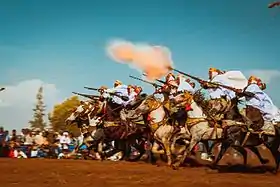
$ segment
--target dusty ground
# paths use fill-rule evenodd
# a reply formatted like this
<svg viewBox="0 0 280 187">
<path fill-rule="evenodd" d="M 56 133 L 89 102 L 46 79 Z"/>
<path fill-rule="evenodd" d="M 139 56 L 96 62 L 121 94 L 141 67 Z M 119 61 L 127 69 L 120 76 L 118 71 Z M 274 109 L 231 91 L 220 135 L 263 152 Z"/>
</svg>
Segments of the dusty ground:
<svg viewBox="0 0 280 187">
<path fill-rule="evenodd" d="M 235 187 L 239 185 L 245 187 L 262 187 L 266 186 L 273 187 L 279 186 L 280 180 L 279 176 L 276 176 L 268 173 L 264 174 L 232 173 L 213 173 L 202 167 L 198 168 L 192 168 L 188 167 L 175 171 L 161 164 L 159 167 L 154 166 L 143 163 L 113 162 L 86 161 L 80 160 L 37 160 L 29 159 L 25 160 L 17 159 L 0 159 L 0 164 L 1 168 L 0 173 L 0 187 L 7 187 L 17 186 L 28 187 L 43 187 L 47 186 L 56 187 L 60 186 L 75 187 L 86 187 L 93 186 L 97 187 L 114 186 L 125 187 L 131 186 L 135 187 L 140 186 L 146 186 L 175 187 L 186 186 L 190 187 L 194 186 L 198 187 L 217 186 Z M 257 161 L 251 156 L 249 156 L 249 164 L 257 164 Z M 230 159 L 225 157 L 222 162 L 228 162 Z"/>
</svg>

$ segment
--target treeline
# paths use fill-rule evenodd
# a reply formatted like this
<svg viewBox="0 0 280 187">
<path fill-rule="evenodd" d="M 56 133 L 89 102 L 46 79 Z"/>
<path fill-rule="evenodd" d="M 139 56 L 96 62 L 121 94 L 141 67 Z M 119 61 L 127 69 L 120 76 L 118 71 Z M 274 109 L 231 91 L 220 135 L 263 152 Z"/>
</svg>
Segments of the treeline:
<svg viewBox="0 0 280 187">
<path fill-rule="evenodd" d="M 73 97 L 67 99 L 61 103 L 54 106 L 53 110 L 48 114 L 48 118 L 50 127 L 55 131 L 63 131 L 67 130 L 75 135 L 79 135 L 80 133 L 79 129 L 74 125 L 72 125 L 69 127 L 66 126 L 65 123 L 66 118 L 69 117 L 72 112 L 76 107 L 80 105 L 80 101 L 77 96 L 73 96 Z M 36 96 L 37 101 L 33 111 L 34 112 L 32 120 L 29 121 L 30 128 L 33 129 L 38 129 L 43 130 L 46 128 L 47 124 L 45 120 L 44 121 L 46 114 L 46 105 L 44 104 L 43 95 L 43 87 L 40 87 Z"/>
</svg>

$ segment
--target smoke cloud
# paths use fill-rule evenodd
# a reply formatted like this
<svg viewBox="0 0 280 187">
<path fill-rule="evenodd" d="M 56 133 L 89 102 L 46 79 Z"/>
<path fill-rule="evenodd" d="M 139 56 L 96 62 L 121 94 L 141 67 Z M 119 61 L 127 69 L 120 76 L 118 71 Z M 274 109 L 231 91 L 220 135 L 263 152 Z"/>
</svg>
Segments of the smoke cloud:
<svg viewBox="0 0 280 187">
<path fill-rule="evenodd" d="M 168 73 L 173 64 L 170 51 L 167 47 L 161 46 L 154 46 L 146 44 L 133 43 L 128 41 L 122 40 L 113 40 L 108 43 L 106 49 L 108 54 L 115 62 L 127 64 L 132 68 L 139 70 L 147 74 L 147 79 L 152 80 L 159 79 L 164 76 Z"/>
</svg>

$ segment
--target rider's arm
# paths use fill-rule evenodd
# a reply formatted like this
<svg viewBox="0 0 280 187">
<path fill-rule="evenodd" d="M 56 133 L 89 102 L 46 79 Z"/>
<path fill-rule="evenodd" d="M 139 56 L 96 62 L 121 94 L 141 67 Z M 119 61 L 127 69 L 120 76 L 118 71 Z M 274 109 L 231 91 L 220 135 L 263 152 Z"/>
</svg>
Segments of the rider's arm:
<svg viewBox="0 0 280 187">
<path fill-rule="evenodd" d="M 254 97 L 256 95 L 254 93 L 245 91 L 244 90 L 243 95 L 246 97 Z"/>
</svg>

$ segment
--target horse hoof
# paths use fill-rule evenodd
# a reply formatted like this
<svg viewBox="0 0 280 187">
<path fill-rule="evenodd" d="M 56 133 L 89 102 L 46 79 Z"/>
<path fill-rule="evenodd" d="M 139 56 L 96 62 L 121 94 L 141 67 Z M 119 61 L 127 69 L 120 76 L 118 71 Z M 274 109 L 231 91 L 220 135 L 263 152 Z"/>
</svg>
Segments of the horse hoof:
<svg viewBox="0 0 280 187">
<path fill-rule="evenodd" d="M 278 170 L 276 169 L 272 169 L 271 172 L 272 174 L 277 175 L 278 174 Z"/>
<path fill-rule="evenodd" d="M 216 165 L 212 164 L 210 164 L 209 167 L 212 171 L 213 170 L 217 169 Z"/>
<path fill-rule="evenodd" d="M 176 165 L 171 165 L 171 168 L 174 170 L 178 170 L 180 168 Z"/>
<path fill-rule="evenodd" d="M 218 171 L 211 168 L 205 168 L 206 173 L 210 173 L 208 174 L 212 173 L 216 173 Z"/>
</svg>

